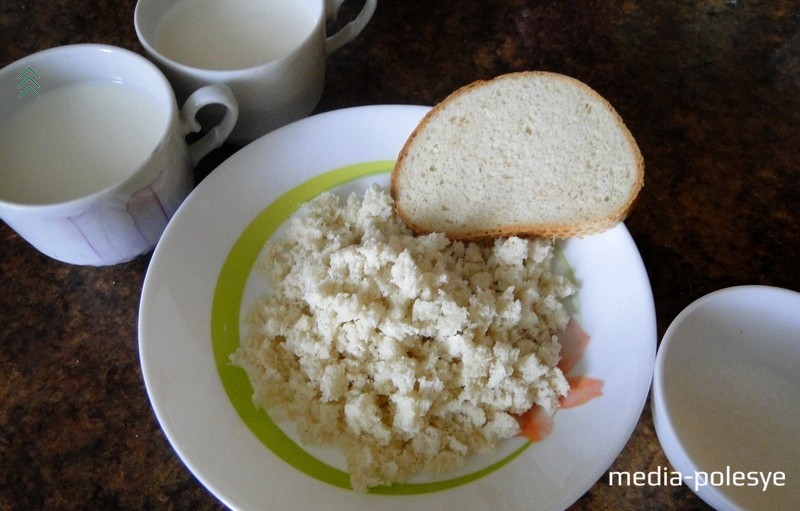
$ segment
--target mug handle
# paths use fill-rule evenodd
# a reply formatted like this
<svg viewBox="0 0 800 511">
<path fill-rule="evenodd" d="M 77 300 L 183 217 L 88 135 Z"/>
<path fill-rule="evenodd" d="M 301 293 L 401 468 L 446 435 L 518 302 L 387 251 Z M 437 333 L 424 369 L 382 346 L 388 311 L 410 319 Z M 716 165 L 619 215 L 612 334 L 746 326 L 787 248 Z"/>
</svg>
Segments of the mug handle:
<svg viewBox="0 0 800 511">
<path fill-rule="evenodd" d="M 194 91 L 187 99 L 181 108 L 181 122 L 184 136 L 191 132 L 198 132 L 202 128 L 196 117 L 199 110 L 209 104 L 222 104 L 226 109 L 225 115 L 219 124 L 210 129 L 203 137 L 189 145 L 189 158 L 193 168 L 201 159 L 212 150 L 220 147 L 232 131 L 238 118 L 239 109 L 238 104 L 230 88 L 221 84 L 211 84 Z"/>
<path fill-rule="evenodd" d="M 367 0 L 364 5 L 361 11 L 356 18 L 343 27 L 336 33 L 326 39 L 326 55 L 329 55 L 341 47 L 354 39 L 365 27 L 373 15 L 377 5 L 377 0 Z M 329 21 L 334 20 L 344 0 L 326 0 L 325 4 L 326 12 L 326 17 Z"/>
</svg>

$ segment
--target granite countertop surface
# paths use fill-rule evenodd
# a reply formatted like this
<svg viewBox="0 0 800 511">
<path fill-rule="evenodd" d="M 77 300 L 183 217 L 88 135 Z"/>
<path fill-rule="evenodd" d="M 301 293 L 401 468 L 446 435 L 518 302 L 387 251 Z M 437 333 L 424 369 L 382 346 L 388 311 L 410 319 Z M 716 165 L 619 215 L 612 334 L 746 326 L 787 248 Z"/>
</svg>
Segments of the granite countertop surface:
<svg viewBox="0 0 800 511">
<path fill-rule="evenodd" d="M 507 0 L 383 1 L 361 36 L 329 58 L 325 91 L 318 112 L 366 104 L 434 104 L 461 85 L 511 71 L 537 69 L 569 74 L 591 85 L 614 105 L 639 143 L 646 165 L 646 184 L 627 223 L 649 274 L 656 306 L 658 339 L 682 308 L 706 293 L 732 285 L 759 284 L 800 289 L 800 1 L 701 0 L 697 1 L 623 0 L 566 2 Z M 0 221 L 0 511 L 21 510 L 124 509 L 207 510 L 224 508 L 182 463 L 164 436 L 148 401 L 137 352 L 137 315 L 149 254 L 113 267 L 75 267 L 47 259 Z M 136 2 L 99 0 L 24 1 L 0 0 L 0 68 L 34 51 L 68 43 L 93 42 L 117 45 L 142 53 L 131 22 Z M 708 509 L 686 486 L 611 486 L 607 474 L 572 505 L 571 510 L 687 510 Z M 609 470 L 646 472 L 670 467 L 657 441 L 648 403 L 631 437 Z M 227 145 L 205 158 L 195 174 L 198 182 L 239 148 Z M 360 1 L 348 0 L 341 17 L 360 8 Z M 800 477 L 798 468 L 786 477 Z"/>
</svg>

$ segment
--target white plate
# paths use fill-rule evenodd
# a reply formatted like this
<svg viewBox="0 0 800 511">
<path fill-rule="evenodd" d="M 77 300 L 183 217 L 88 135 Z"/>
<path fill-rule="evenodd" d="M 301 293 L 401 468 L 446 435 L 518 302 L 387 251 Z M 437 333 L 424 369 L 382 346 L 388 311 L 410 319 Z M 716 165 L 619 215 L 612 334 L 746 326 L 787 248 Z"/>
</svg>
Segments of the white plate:
<svg viewBox="0 0 800 511">
<path fill-rule="evenodd" d="M 233 509 L 349 509 L 463 509 L 565 509 L 601 478 L 621 450 L 638 422 L 651 382 L 656 346 L 655 312 L 648 278 L 635 245 L 623 224 L 602 234 L 563 243 L 563 250 L 580 285 L 581 323 L 592 339 L 576 371 L 604 382 L 603 395 L 581 406 L 557 412 L 553 434 L 536 444 L 517 438 L 506 441 L 495 456 L 479 457 L 457 475 L 438 481 L 423 478 L 396 488 L 378 488 L 376 494 L 358 494 L 347 488 L 346 475 L 322 450 L 307 450 L 252 406 L 244 372 L 227 364 L 227 354 L 240 335 L 241 316 L 259 290 L 250 272 L 268 236 L 305 200 L 326 189 L 363 189 L 371 180 L 386 183 L 395 156 L 428 108 L 411 106 L 372 106 L 341 110 L 314 116 L 277 130 L 240 150 L 211 174 L 190 195 L 169 224 L 153 256 L 144 285 L 139 318 L 140 359 L 147 390 L 161 427 L 185 464 L 216 497 Z"/>
</svg>

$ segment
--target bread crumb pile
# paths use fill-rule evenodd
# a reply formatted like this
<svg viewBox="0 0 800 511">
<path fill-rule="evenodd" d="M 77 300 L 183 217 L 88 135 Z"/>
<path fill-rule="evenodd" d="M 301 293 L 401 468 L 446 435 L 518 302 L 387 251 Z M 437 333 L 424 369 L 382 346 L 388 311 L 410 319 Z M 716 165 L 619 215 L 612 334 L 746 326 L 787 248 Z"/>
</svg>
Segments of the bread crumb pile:
<svg viewBox="0 0 800 511">
<path fill-rule="evenodd" d="M 395 216 L 390 195 L 375 184 L 361 198 L 353 193 L 344 204 L 333 193 L 324 193 L 306 205 L 307 215 L 292 220 L 283 237 L 268 244 L 264 265 L 270 290 L 249 312 L 250 331 L 231 360 L 246 370 L 254 389 L 253 401 L 277 421 L 294 420 L 302 442 L 336 445 L 344 452 L 354 489 L 362 491 L 371 486 L 400 482 L 419 472 L 441 473 L 459 467 L 470 453 L 484 452 L 520 431 L 516 417 L 537 404 L 551 411 L 569 387 L 557 365 L 561 350 L 555 333 L 565 328 L 569 318 L 562 301 L 577 290 L 572 282 L 551 270 L 554 252 L 552 240 L 498 239 L 492 244 L 452 242 L 441 233 L 416 236 Z"/>
</svg>

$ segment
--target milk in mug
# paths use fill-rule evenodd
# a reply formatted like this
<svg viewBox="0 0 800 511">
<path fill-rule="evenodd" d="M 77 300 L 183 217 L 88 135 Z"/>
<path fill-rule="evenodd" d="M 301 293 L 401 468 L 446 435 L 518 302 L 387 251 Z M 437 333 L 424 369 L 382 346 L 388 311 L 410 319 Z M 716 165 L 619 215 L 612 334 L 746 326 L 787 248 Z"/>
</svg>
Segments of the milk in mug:
<svg viewBox="0 0 800 511">
<path fill-rule="evenodd" d="M 313 30 L 316 20 L 313 10 L 303 0 L 180 0 L 164 15 L 155 32 L 154 45 L 163 55 L 179 63 L 198 68 L 216 70 L 230 70 L 254 67 L 286 56 L 299 46 Z"/>
<path fill-rule="evenodd" d="M 137 87 L 113 81 L 95 81 L 71 84 L 42 94 L 14 112 L 9 118 L 3 119 L 3 128 L 0 132 L 0 200 L 23 204 L 54 204 L 93 194 L 125 179 L 147 160 L 157 145 L 169 121 L 169 109 L 148 92 Z"/>
</svg>

